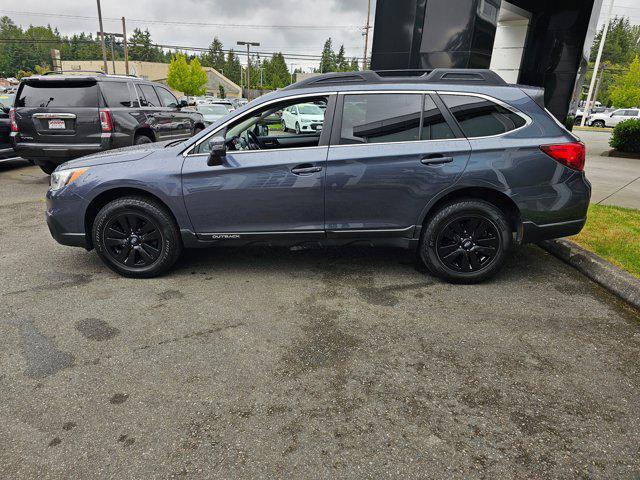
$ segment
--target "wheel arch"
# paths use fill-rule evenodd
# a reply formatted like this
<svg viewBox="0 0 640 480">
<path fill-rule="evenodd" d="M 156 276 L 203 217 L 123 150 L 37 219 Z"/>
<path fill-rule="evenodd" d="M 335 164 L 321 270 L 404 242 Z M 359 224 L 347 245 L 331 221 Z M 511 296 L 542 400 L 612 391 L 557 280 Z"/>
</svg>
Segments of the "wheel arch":
<svg viewBox="0 0 640 480">
<path fill-rule="evenodd" d="M 91 250 L 93 246 L 92 232 L 93 224 L 98 213 L 103 207 L 113 200 L 127 196 L 135 196 L 148 198 L 156 202 L 162 206 L 172 218 L 177 227 L 178 223 L 174 213 L 162 199 L 150 192 L 141 188 L 129 187 L 117 187 L 103 191 L 91 200 L 85 211 L 84 220 L 85 235 L 87 240 L 87 249 Z"/>
<path fill-rule="evenodd" d="M 422 212 L 417 225 L 424 226 L 435 213 L 443 206 L 454 201 L 461 199 L 479 199 L 484 200 L 492 204 L 501 210 L 505 215 L 513 232 L 516 232 L 518 241 L 522 238 L 522 219 L 520 210 L 514 200 L 505 193 L 491 187 L 475 186 L 465 186 L 444 193 L 427 206 Z"/>
<path fill-rule="evenodd" d="M 134 142 L 136 137 L 143 135 L 148 137 L 154 142 L 156 141 L 156 137 L 154 132 L 152 128 L 148 126 L 141 126 L 135 130 L 134 137 Z"/>
</svg>

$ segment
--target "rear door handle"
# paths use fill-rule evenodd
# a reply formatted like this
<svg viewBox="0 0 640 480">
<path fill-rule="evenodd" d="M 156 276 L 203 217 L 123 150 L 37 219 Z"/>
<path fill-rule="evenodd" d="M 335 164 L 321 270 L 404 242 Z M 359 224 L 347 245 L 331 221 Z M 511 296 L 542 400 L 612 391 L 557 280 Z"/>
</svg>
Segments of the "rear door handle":
<svg viewBox="0 0 640 480">
<path fill-rule="evenodd" d="M 308 175 L 314 173 L 316 173 L 322 171 L 322 167 L 320 166 L 314 166 L 310 164 L 304 164 L 293 168 L 291 171 L 293 174 L 300 175 Z"/>
<path fill-rule="evenodd" d="M 439 165 L 453 162 L 454 158 L 450 156 L 434 155 L 429 155 L 421 159 L 421 163 L 424 165 Z"/>
</svg>

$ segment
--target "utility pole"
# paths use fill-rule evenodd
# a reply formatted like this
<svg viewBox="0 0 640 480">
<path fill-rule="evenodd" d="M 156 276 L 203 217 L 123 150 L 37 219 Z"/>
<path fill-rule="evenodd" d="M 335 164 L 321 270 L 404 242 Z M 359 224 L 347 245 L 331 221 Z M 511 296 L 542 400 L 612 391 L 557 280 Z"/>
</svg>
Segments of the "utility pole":
<svg viewBox="0 0 640 480">
<path fill-rule="evenodd" d="M 364 47 L 363 70 L 367 69 L 368 45 L 369 39 L 369 31 L 371 27 L 370 24 L 371 0 L 368 0 L 368 4 L 366 24 L 364 28 L 364 34 L 365 40 Z"/>
<path fill-rule="evenodd" d="M 126 31 L 126 24 L 125 17 L 122 17 L 123 43 L 124 50 L 125 66 L 125 74 L 128 75 L 130 74 L 129 67 L 127 36 Z"/>
<path fill-rule="evenodd" d="M 102 33 L 103 36 L 110 36 L 111 40 L 111 51 L 112 65 L 113 69 L 112 74 L 116 74 L 115 59 L 115 52 L 114 47 L 115 37 L 124 37 L 124 34 L 118 33 L 113 33 L 107 32 L 101 31 L 103 32 L 97 32 L 98 34 Z M 105 70 L 105 74 L 109 72 Z"/>
<path fill-rule="evenodd" d="M 250 65 L 251 61 L 250 56 L 250 46 L 260 46 L 260 42 L 237 41 L 237 45 L 243 46 L 246 45 L 247 49 L 247 72 L 246 76 L 247 80 L 247 99 L 250 100 L 251 93 L 250 91 L 251 87 L 250 80 Z"/>
<path fill-rule="evenodd" d="M 610 0 L 609 8 L 603 29 L 603 33 L 601 38 L 592 76 L 583 114 L 580 125 L 584 127 L 587 117 L 589 116 L 591 109 L 592 98 L 599 68 L 606 39 L 609 27 L 612 12 L 614 4 L 614 0 Z"/>
<path fill-rule="evenodd" d="M 97 0 L 98 17 L 99 21 L 101 43 L 101 47 L 103 60 L 103 64 L 105 73 L 108 73 L 107 57 L 106 52 L 105 38 L 102 19 L 101 8 L 100 0 Z"/>
</svg>

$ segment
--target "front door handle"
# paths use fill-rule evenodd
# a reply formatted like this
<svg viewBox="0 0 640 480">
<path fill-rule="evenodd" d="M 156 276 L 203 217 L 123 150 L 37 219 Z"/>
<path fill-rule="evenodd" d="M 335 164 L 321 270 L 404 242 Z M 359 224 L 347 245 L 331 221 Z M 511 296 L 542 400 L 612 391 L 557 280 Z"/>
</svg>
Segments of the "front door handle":
<svg viewBox="0 0 640 480">
<path fill-rule="evenodd" d="M 322 171 L 322 167 L 318 166 L 314 166 L 310 164 L 303 164 L 293 168 L 291 171 L 293 174 L 300 175 L 308 175 L 314 173 L 316 173 Z"/>
<path fill-rule="evenodd" d="M 421 163 L 424 165 L 439 165 L 453 162 L 454 158 L 450 156 L 434 155 L 429 155 L 421 159 Z"/>
</svg>

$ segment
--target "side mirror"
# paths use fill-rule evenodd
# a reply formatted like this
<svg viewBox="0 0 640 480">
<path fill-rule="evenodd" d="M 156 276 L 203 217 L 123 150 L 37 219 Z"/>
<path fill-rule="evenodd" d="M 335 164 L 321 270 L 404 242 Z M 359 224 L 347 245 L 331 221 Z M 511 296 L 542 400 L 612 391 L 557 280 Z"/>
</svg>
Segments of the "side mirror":
<svg viewBox="0 0 640 480">
<path fill-rule="evenodd" d="M 222 165 L 222 160 L 226 155 L 226 143 L 224 137 L 219 136 L 211 139 L 208 144 L 209 148 L 208 166 Z"/>
<path fill-rule="evenodd" d="M 177 108 L 180 109 L 184 108 L 188 106 L 188 101 L 183 99 L 178 102 Z"/>
</svg>

